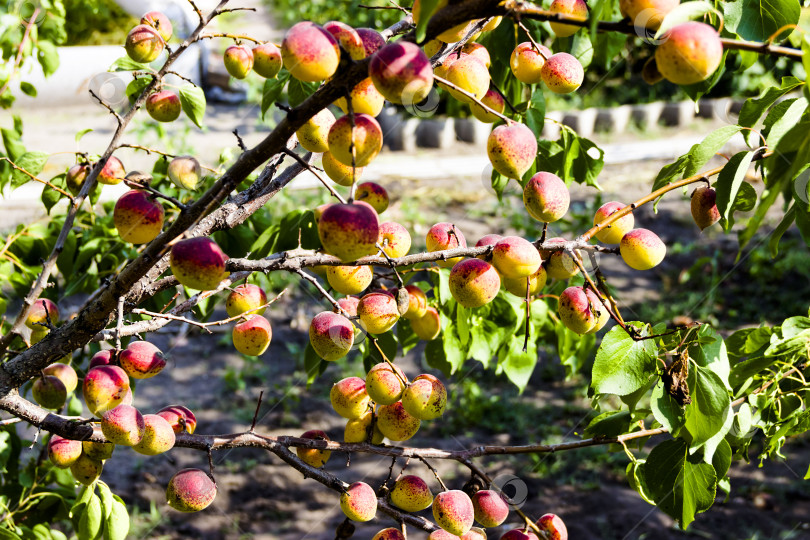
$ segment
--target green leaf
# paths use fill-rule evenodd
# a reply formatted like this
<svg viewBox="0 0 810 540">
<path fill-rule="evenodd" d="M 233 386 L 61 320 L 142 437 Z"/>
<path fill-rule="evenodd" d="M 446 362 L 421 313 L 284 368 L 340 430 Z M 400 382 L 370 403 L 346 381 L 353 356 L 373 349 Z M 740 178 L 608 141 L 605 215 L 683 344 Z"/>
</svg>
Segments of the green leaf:
<svg viewBox="0 0 810 540">
<path fill-rule="evenodd" d="M 37 91 L 33 84 L 25 81 L 20 82 L 20 88 L 23 93 L 31 97 L 37 97 Z"/>
<path fill-rule="evenodd" d="M 681 4 L 667 14 L 661 23 L 654 37 L 655 39 L 659 39 L 665 33 L 675 26 L 682 23 L 696 19 L 714 11 L 714 6 L 708 2 L 700 1 L 694 1 Z"/>
<path fill-rule="evenodd" d="M 728 140 L 741 130 L 741 126 L 729 125 L 720 128 L 706 136 L 700 143 L 693 145 L 688 153 L 678 158 L 674 163 L 663 168 L 655 180 L 652 192 L 668 184 L 679 176 L 686 177 L 693 176 L 718 152 L 724 147 Z"/>
<path fill-rule="evenodd" d="M 726 347 L 722 338 L 714 329 L 707 325 L 702 325 L 697 333 L 698 341 L 690 344 L 688 348 L 688 352 L 691 359 L 701 366 L 707 368 L 717 374 L 723 382 L 727 385 L 730 371 L 731 370 Z"/>
<path fill-rule="evenodd" d="M 694 520 L 696 513 L 703 512 L 710 508 L 714 501 L 716 491 L 717 477 L 713 465 L 702 462 L 700 457 L 688 455 L 688 445 L 681 439 L 663 441 L 651 451 L 643 467 L 645 483 L 649 488 L 655 502 L 660 509 L 678 521 L 683 530 Z"/>
<path fill-rule="evenodd" d="M 54 205 L 59 201 L 62 196 L 62 194 L 48 186 L 43 186 L 43 192 L 42 190 L 41 200 L 46 209 L 46 212 L 49 214 Z M 61 188 L 65 188 L 64 173 L 51 179 L 51 183 Z"/>
<path fill-rule="evenodd" d="M 94 540 L 102 533 L 103 520 L 101 500 L 94 492 L 90 497 L 79 519 L 79 525 L 77 531 L 78 540 Z"/>
<path fill-rule="evenodd" d="M 50 41 L 42 40 L 37 40 L 37 60 L 42 68 L 44 76 L 48 77 L 54 73 L 58 68 L 60 64 L 60 59 L 57 46 Z"/>
<path fill-rule="evenodd" d="M 730 399 L 726 386 L 720 377 L 714 372 L 695 363 L 691 363 L 689 372 L 688 381 L 692 403 L 685 408 L 685 427 L 692 436 L 691 448 L 698 448 L 720 431 L 723 427 L 726 420 L 727 411 L 730 407 Z"/>
<path fill-rule="evenodd" d="M 499 355 L 499 365 L 511 382 L 516 385 L 521 394 L 526 387 L 537 363 L 538 357 L 537 348 L 531 340 L 525 352 L 521 349 L 523 348 L 524 336 L 518 335 L 513 337 L 509 344 L 508 348 L 504 347 L 502 357 Z"/>
<path fill-rule="evenodd" d="M 734 222 L 731 218 L 732 214 L 733 204 L 742 185 L 755 153 L 752 151 L 743 151 L 733 156 L 723 168 L 719 174 L 715 186 L 717 195 L 716 200 L 716 204 L 722 218 L 726 220 L 727 225 L 725 230 L 729 231 Z"/>
<path fill-rule="evenodd" d="M 305 82 L 292 78 L 289 82 L 287 90 L 288 98 L 290 106 L 295 107 L 299 105 L 319 88 L 320 83 L 314 82 L 316 83 Z"/>
<path fill-rule="evenodd" d="M 114 72 L 127 71 L 141 71 L 146 70 L 149 68 L 148 64 L 140 63 L 135 61 L 128 56 L 124 56 L 117 59 L 110 67 L 108 71 Z"/>
<path fill-rule="evenodd" d="M 307 388 L 325 371 L 328 366 L 328 362 L 322 359 L 314 350 L 308 341 L 304 355 L 304 367 L 307 377 Z"/>
<path fill-rule="evenodd" d="M 769 86 L 759 97 L 746 99 L 742 107 L 739 116 L 738 123 L 740 126 L 752 128 L 758 123 L 760 119 L 765 113 L 779 98 L 805 83 L 794 77 L 783 77 L 780 87 Z M 757 135 L 747 129 L 745 135 L 747 141 L 752 136 Z"/>
<path fill-rule="evenodd" d="M 592 420 L 586 428 L 584 434 L 589 437 L 616 437 L 625 433 L 628 431 L 632 422 L 632 414 L 628 411 L 609 411 L 599 415 Z"/>
<path fill-rule="evenodd" d="M 626 469 L 627 478 L 630 485 L 641 497 L 646 502 L 652 505 L 656 504 L 652 498 L 652 496 L 649 487 L 647 487 L 644 472 L 645 460 L 636 460 L 638 461 L 629 463 Z"/>
<path fill-rule="evenodd" d="M 654 418 L 673 435 L 677 435 L 682 426 L 685 424 L 685 412 L 683 407 L 677 403 L 673 397 L 665 391 L 663 383 L 659 381 L 653 389 L 651 397 L 650 405 Z"/>
<path fill-rule="evenodd" d="M 718 479 L 725 477 L 730 467 L 732 460 L 732 451 L 728 442 L 724 440 L 719 444 L 712 458 L 712 464 L 715 470 Z"/>
<path fill-rule="evenodd" d="M 48 153 L 33 151 L 35 152 L 26 152 L 14 163 L 19 167 L 25 170 L 32 175 L 36 176 L 42 171 L 49 157 Z M 11 184 L 14 189 L 32 180 L 28 175 L 18 170 L 12 171 L 12 180 Z"/>
<path fill-rule="evenodd" d="M 127 86 L 124 93 L 126 94 L 130 104 L 134 104 L 137 99 L 151 83 L 152 81 L 151 77 L 140 77 L 132 80 Z"/>
<path fill-rule="evenodd" d="M 795 206 L 791 206 L 784 214 L 780 222 L 774 230 L 769 239 L 769 250 L 772 258 L 775 258 L 778 254 L 778 246 L 781 239 L 784 234 L 790 227 L 793 223 L 795 219 Z"/>
<path fill-rule="evenodd" d="M 262 94 L 262 99 L 261 108 L 262 118 L 264 118 L 265 114 L 270 107 L 278 101 L 289 78 L 289 72 L 283 71 L 274 79 L 267 79 L 264 84 Z"/>
<path fill-rule="evenodd" d="M 198 127 L 202 127 L 202 123 L 206 109 L 206 99 L 202 89 L 192 84 L 185 84 L 178 90 L 182 108 L 185 113 Z"/>
<path fill-rule="evenodd" d="M 544 94 L 540 84 L 535 91 L 534 91 L 528 104 L 528 108 L 525 114 L 525 124 L 530 128 L 533 133 L 538 134 L 542 132 L 544 126 L 546 106 Z"/>
<path fill-rule="evenodd" d="M 592 387 L 597 394 L 609 394 L 625 395 L 634 392 L 649 381 L 656 368 L 656 350 L 652 340 L 635 341 L 620 326 L 614 326 L 604 337 L 596 355 L 592 373 Z M 628 323 L 636 327 L 641 327 L 638 323 Z"/>
<path fill-rule="evenodd" d="M 763 132 L 769 146 L 777 146 L 785 134 L 792 128 L 795 123 L 797 118 L 801 118 L 808 106 L 808 100 L 803 97 L 794 99 L 786 100 L 779 103 L 772 108 L 763 122 L 764 128 Z"/>
<path fill-rule="evenodd" d="M 425 40 L 427 27 L 431 17 L 437 10 L 441 0 L 425 0 L 420 2 L 420 14 L 416 29 L 416 40 L 418 44 Z"/>
<path fill-rule="evenodd" d="M 77 143 L 82 139 L 84 135 L 93 131 L 93 128 L 86 128 L 76 133 L 74 139 Z"/>
<path fill-rule="evenodd" d="M 727 22 L 726 27 L 729 31 L 737 33 L 744 39 L 754 41 L 765 41 L 781 28 L 787 25 L 794 25 L 798 23 L 801 12 L 800 4 L 794 0 L 738 0 L 726 3 L 726 11 L 732 13 Z M 783 40 L 788 34 L 784 33 L 780 35 Z"/>
</svg>

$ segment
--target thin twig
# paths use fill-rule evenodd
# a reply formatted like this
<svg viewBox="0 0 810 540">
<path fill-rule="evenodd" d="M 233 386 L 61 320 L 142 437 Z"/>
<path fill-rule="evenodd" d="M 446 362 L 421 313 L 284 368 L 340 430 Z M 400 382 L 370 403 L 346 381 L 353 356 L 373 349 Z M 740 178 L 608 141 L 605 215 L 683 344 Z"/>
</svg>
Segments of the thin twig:
<svg viewBox="0 0 810 540">
<path fill-rule="evenodd" d="M 3 156 L 0 157 L 0 161 L 4 161 L 9 163 L 12 168 L 24 174 L 33 180 L 43 184 L 48 187 L 56 191 L 66 197 L 72 202 L 74 197 L 69 193 L 56 186 L 50 182 L 39 178 L 25 169 L 17 165 L 7 157 Z"/>
</svg>

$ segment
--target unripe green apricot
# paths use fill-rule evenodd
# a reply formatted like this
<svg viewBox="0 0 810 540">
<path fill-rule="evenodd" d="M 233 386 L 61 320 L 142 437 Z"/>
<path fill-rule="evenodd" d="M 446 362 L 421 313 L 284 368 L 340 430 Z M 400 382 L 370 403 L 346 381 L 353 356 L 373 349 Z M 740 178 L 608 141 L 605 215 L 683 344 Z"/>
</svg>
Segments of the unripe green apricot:
<svg viewBox="0 0 810 540">
<path fill-rule="evenodd" d="M 437 418 L 442 415 L 445 409 L 447 401 L 447 394 L 446 389 L 442 382 L 434 376 L 429 374 L 422 374 L 415 378 L 403 393 L 402 399 L 402 403 L 405 409 L 408 413 L 421 420 L 431 420 Z"/>
<path fill-rule="evenodd" d="M 420 427 L 421 421 L 407 412 L 403 406 L 401 400 L 393 404 L 382 406 L 378 409 L 377 416 L 377 425 L 384 436 L 393 441 L 402 441 L 407 440 L 414 436 Z"/>
<path fill-rule="evenodd" d="M 363 482 L 355 482 L 349 486 L 345 492 L 341 494 L 340 501 L 341 509 L 348 518 L 354 521 L 363 522 L 369 521 L 375 517 L 377 506 L 377 498 L 373 489 L 367 484 Z"/>
<path fill-rule="evenodd" d="M 76 388 L 78 384 L 78 378 L 75 370 L 69 365 L 62 363 L 55 363 L 48 366 L 42 370 L 45 375 L 49 375 L 57 377 L 64 384 L 67 393 L 73 392 Z M 71 357 L 67 357 L 68 360 Z"/>
<path fill-rule="evenodd" d="M 60 409 L 65 403 L 67 396 L 67 391 L 63 382 L 57 377 L 50 375 L 36 378 L 32 385 L 32 394 L 34 399 L 38 404 L 47 409 Z"/>
<path fill-rule="evenodd" d="M 433 503 L 433 515 L 437 525 L 446 531 L 457 536 L 460 536 L 468 532 L 472 526 L 474 521 L 474 510 L 472 502 L 469 496 L 461 490 L 448 490 L 437 494 Z"/>
<path fill-rule="evenodd" d="M 168 505 L 177 510 L 183 512 L 195 512 L 207 508 L 215 499 L 217 492 L 217 487 L 213 480 L 203 471 L 198 469 L 184 469 L 175 474 L 168 484 L 166 494 Z"/>
<path fill-rule="evenodd" d="M 97 461 L 103 461 L 111 457 L 115 448 L 115 445 L 109 442 L 105 443 L 90 441 L 82 441 L 82 450 L 85 455 Z"/>
<path fill-rule="evenodd" d="M 418 512 L 431 506 L 433 499 L 433 495 L 427 483 L 420 477 L 413 475 L 406 475 L 397 480 L 390 494 L 391 503 L 402 510 L 409 512 Z"/>
<path fill-rule="evenodd" d="M 639 228 L 626 233 L 623 237 L 620 244 L 620 253 L 625 263 L 632 268 L 638 270 L 645 270 L 650 269 L 658 265 L 664 258 L 666 254 L 666 246 L 656 234 L 646 229 Z"/>
<path fill-rule="evenodd" d="M 178 187 L 182 189 L 195 190 L 202 176 L 202 169 L 198 160 L 191 156 L 180 156 L 175 158 L 168 164 L 167 174 L 170 180 Z"/>
<path fill-rule="evenodd" d="M 370 398 L 366 390 L 365 381 L 358 377 L 348 377 L 334 384 L 330 392 L 330 399 L 333 409 L 341 416 L 348 419 L 355 419 L 360 417 L 365 414 L 371 402 Z"/>
</svg>

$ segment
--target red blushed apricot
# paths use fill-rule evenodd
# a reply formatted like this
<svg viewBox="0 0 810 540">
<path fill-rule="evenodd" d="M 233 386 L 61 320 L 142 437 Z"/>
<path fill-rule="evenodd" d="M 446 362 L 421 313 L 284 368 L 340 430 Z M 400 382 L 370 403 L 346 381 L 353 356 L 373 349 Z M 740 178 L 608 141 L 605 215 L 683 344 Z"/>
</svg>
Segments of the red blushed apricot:
<svg viewBox="0 0 810 540">
<path fill-rule="evenodd" d="M 378 32 L 370 28 L 361 28 L 363 27 L 355 29 L 363 42 L 367 56 L 371 56 L 384 46 L 386 42 L 384 37 Z"/>
<path fill-rule="evenodd" d="M 631 212 L 615 221 L 605 228 L 596 233 L 595 237 L 601 242 L 608 244 L 619 244 L 623 236 L 633 228 L 634 224 L 634 216 Z M 599 224 L 616 212 L 626 207 L 620 202 L 611 201 L 601 206 L 595 214 L 593 222 L 594 226 Z"/>
<path fill-rule="evenodd" d="M 433 71 L 429 60 L 424 51 L 415 44 L 400 40 L 386 45 L 379 50 L 373 57 L 369 66 L 369 74 L 377 90 L 388 100 L 396 104 L 415 104 L 420 102 L 428 96 L 433 83 Z"/>
<path fill-rule="evenodd" d="M 420 420 L 407 412 L 404 407 L 401 400 L 390 405 L 381 406 L 378 410 L 377 425 L 384 436 L 393 441 L 403 441 L 412 438 L 417 432 L 421 424 Z"/>
<path fill-rule="evenodd" d="M 370 334 L 381 334 L 391 329 L 399 319 L 399 313 L 396 299 L 390 294 L 372 292 L 366 295 L 361 298 L 357 308 L 357 311 L 361 326 Z"/>
<path fill-rule="evenodd" d="M 349 377 L 341 380 L 334 384 L 330 392 L 330 401 L 333 408 L 339 415 L 350 420 L 359 418 L 365 414 L 371 401 L 366 389 L 364 380 L 358 377 Z"/>
<path fill-rule="evenodd" d="M 703 186 L 694 191 L 691 198 L 691 213 L 696 224 L 702 231 L 706 228 L 720 220 L 720 213 L 716 205 L 716 191 L 712 188 Z"/>
<path fill-rule="evenodd" d="M 464 534 L 469 531 L 473 524 L 474 518 L 474 510 L 472 502 L 469 496 L 461 490 L 448 490 L 437 494 L 433 503 L 433 515 L 436 522 L 441 528 L 450 533 L 459 536 Z"/>
<path fill-rule="evenodd" d="M 47 446 L 48 456 L 51 462 L 57 467 L 62 469 L 67 468 L 78 460 L 82 453 L 82 442 L 64 438 L 54 434 L 50 439 Z"/>
<path fill-rule="evenodd" d="M 128 56 L 136 62 L 143 63 L 149 63 L 155 60 L 164 49 L 164 41 L 159 32 L 152 27 L 145 24 L 141 24 L 133 28 L 128 34 L 124 46 Z"/>
<path fill-rule="evenodd" d="M 123 402 L 130 388 L 129 377 L 123 369 L 117 366 L 108 365 L 92 368 L 85 376 L 83 383 L 83 395 L 85 403 L 92 414 L 99 415 Z"/>
<path fill-rule="evenodd" d="M 43 298 L 37 300 L 32 306 L 26 319 L 25 323 L 28 328 L 34 329 L 43 328 L 40 323 L 47 324 L 48 320 L 52 325 L 58 322 L 60 314 L 57 305 L 49 299 Z"/>
<path fill-rule="evenodd" d="M 369 77 L 354 86 L 349 95 L 352 106 L 352 111 L 356 114 L 367 114 L 375 117 L 379 115 L 383 108 L 385 99 L 376 88 Z M 342 97 L 334 102 L 344 113 L 348 114 L 348 109 L 346 99 Z"/>
<path fill-rule="evenodd" d="M 411 320 L 411 326 L 414 332 L 420 340 L 430 341 L 438 337 L 441 330 L 441 320 L 438 311 L 433 307 L 427 307 L 425 314 L 419 318 L 415 318 Z"/>
<path fill-rule="evenodd" d="M 278 47 L 271 43 L 265 43 L 255 46 L 252 50 L 254 60 L 253 69 L 257 74 L 264 78 L 274 78 L 279 72 L 282 66 L 282 60 L 281 53 Z"/>
<path fill-rule="evenodd" d="M 463 248 L 467 247 L 466 239 L 460 229 L 451 223 L 446 222 L 442 222 L 434 225 L 428 232 L 426 236 L 426 247 L 429 252 L 442 251 L 458 248 Z M 436 262 L 440 267 L 449 268 L 461 261 L 462 257 L 456 257 L 444 260 L 437 260 Z"/>
<path fill-rule="evenodd" d="M 503 113 L 505 109 L 505 101 L 501 94 L 490 87 L 480 101 L 489 108 L 499 113 Z M 480 121 L 487 123 L 495 123 L 500 117 L 487 110 L 477 103 L 474 102 L 470 104 L 470 110 L 474 117 Z"/>
<path fill-rule="evenodd" d="M 588 6 L 584 0 L 553 0 L 549 8 L 551 12 L 577 17 L 588 18 Z M 554 22 L 550 22 L 551 27 L 557 37 L 567 37 L 572 35 L 579 31 L 581 27 L 573 25 L 558 23 Z"/>
<path fill-rule="evenodd" d="M 336 21 L 329 21 L 323 25 L 323 29 L 327 31 L 340 43 L 341 47 L 347 51 L 352 59 L 356 61 L 361 60 L 366 57 L 365 47 L 362 39 L 356 30 L 350 26 L 342 22 Z"/>
<path fill-rule="evenodd" d="M 379 214 L 383 213 L 389 206 L 389 198 L 387 190 L 382 186 L 374 182 L 363 182 L 357 186 L 355 193 L 355 200 L 368 203 Z"/>
<path fill-rule="evenodd" d="M 409 297 L 409 307 L 403 317 L 411 321 L 418 319 L 424 316 L 427 311 L 427 297 L 424 291 L 416 285 L 408 285 L 404 288 L 408 291 Z"/>
<path fill-rule="evenodd" d="M 497 127 L 490 133 L 487 142 L 487 151 L 489 159 L 494 169 L 501 174 L 509 178 L 520 179 L 525 172 L 529 169 L 534 162 L 537 154 L 537 141 L 533 132 L 523 124 L 513 123 L 509 125 L 504 124 Z"/>
<path fill-rule="evenodd" d="M 508 516 L 509 510 L 509 506 L 503 495 L 493 490 L 482 490 L 475 493 L 472 498 L 474 510 L 475 520 L 484 527 L 494 527 L 498 526 L 505 521 Z"/>
<path fill-rule="evenodd" d="M 646 229 L 640 228 L 631 231 L 624 235 L 620 244 L 620 254 L 627 265 L 636 270 L 645 270 L 650 269 L 658 265 L 664 258 L 666 254 L 666 246 L 656 234 Z"/>
<path fill-rule="evenodd" d="M 145 422 L 143 417 L 138 410 L 130 405 L 121 404 L 105 413 L 101 419 L 101 428 L 102 432 L 109 442 L 117 445 L 128 446 L 132 446 L 140 442 L 143 437 L 145 428 Z"/>
<path fill-rule="evenodd" d="M 166 494 L 168 505 L 177 510 L 183 512 L 194 512 L 202 510 L 209 506 L 215 499 L 217 492 L 217 486 L 213 481 L 204 471 L 197 469 L 184 469 L 175 474 L 168 484 Z"/>
<path fill-rule="evenodd" d="M 535 219 L 545 223 L 549 223 L 557 221 L 567 213 L 570 203 L 570 196 L 566 184 L 557 175 L 547 172 L 537 172 L 529 181 L 524 188 L 523 201 L 528 213 Z"/>
<path fill-rule="evenodd" d="M 551 51 L 544 46 L 540 46 L 538 51 L 531 42 L 522 42 L 513 51 L 510 58 L 510 67 L 513 74 L 518 80 L 526 84 L 536 84 L 542 81 L 541 73 L 542 68 L 545 63 L 545 59 L 552 55 Z"/>
<path fill-rule="evenodd" d="M 116 185 L 120 183 L 126 175 L 125 169 L 121 161 L 116 156 L 110 156 L 102 169 L 98 175 L 97 179 L 98 183 L 108 185 Z"/>
<path fill-rule="evenodd" d="M 379 124 L 372 116 L 365 114 L 355 114 L 354 119 L 354 126 L 352 126 L 352 119 L 347 115 L 337 119 L 330 129 L 328 135 L 328 150 L 338 161 L 348 166 L 365 167 L 374 159 L 382 148 L 383 138 L 382 130 Z"/>
<path fill-rule="evenodd" d="M 164 210 L 161 204 L 148 192 L 141 190 L 131 190 L 122 195 L 116 203 L 113 215 L 114 224 L 122 240 L 135 244 L 141 244 L 148 243 L 160 234 L 164 221 Z"/>
<path fill-rule="evenodd" d="M 340 505 L 342 510 L 347 517 L 353 521 L 364 522 L 369 521 L 375 517 L 377 506 L 377 497 L 373 489 L 367 484 L 363 482 L 355 482 L 349 486 L 345 492 L 340 496 Z"/>
<path fill-rule="evenodd" d="M 500 540 L 539 540 L 536 534 L 534 534 L 531 530 L 518 528 L 506 532 L 503 536 L 501 536 Z"/>
<path fill-rule="evenodd" d="M 447 392 L 445 386 L 439 379 L 432 375 L 428 374 L 423 374 L 416 377 L 408 386 L 404 391 L 402 397 L 402 405 L 409 414 L 420 420 L 432 420 L 441 416 L 446 408 L 447 396 Z"/>
<path fill-rule="evenodd" d="M 381 405 L 388 405 L 394 403 L 400 399 L 404 390 L 404 386 L 407 379 L 401 369 L 386 362 L 382 362 L 373 366 L 368 372 L 365 380 L 366 386 L 366 390 L 372 400 Z"/>
<path fill-rule="evenodd" d="M 468 42 L 461 48 L 461 52 L 465 53 L 477 58 L 488 68 L 491 66 L 491 58 L 489 53 L 485 46 L 475 42 Z"/>
<path fill-rule="evenodd" d="M 680 4 L 680 0 L 620 0 L 619 5 L 621 14 L 625 17 L 629 18 L 634 26 L 654 29 L 658 29 L 665 16 Z"/>
<path fill-rule="evenodd" d="M 136 341 L 129 344 L 127 348 L 119 354 L 119 360 L 120 364 L 130 377 L 137 379 L 143 379 L 152 377 L 162 371 L 166 364 L 166 360 L 157 346 L 145 341 Z"/>
<path fill-rule="evenodd" d="M 310 343 L 317 354 L 326 361 L 335 361 L 345 356 L 352 347 L 354 340 L 354 327 L 349 319 L 339 314 L 326 311 L 316 315 L 311 322 L 309 330 Z"/>
<path fill-rule="evenodd" d="M 580 87 L 584 79 L 584 69 L 578 59 L 572 55 L 563 52 L 554 54 L 547 59 L 541 71 L 542 80 L 552 92 L 560 94 L 565 94 L 573 92 Z"/>
<path fill-rule="evenodd" d="M 225 263 L 229 258 L 213 240 L 203 237 L 196 237 L 183 240 L 173 245 L 170 254 L 170 266 L 173 274 L 181 284 L 191 289 L 204 290 L 215 290 L 219 285 L 229 274 L 225 269 Z"/>
<path fill-rule="evenodd" d="M 349 296 L 339 299 L 337 302 L 341 309 L 345 311 L 350 317 L 357 317 L 357 306 L 359 303 L 359 298 L 355 296 Z"/>
<path fill-rule="evenodd" d="M 492 263 L 500 275 L 509 278 L 523 278 L 533 275 L 539 268 L 542 262 L 540 254 L 536 247 L 530 242 L 520 237 L 514 236 L 506 236 L 496 244 L 492 252 Z"/>
<path fill-rule="evenodd" d="M 407 254 L 411 246 L 411 237 L 406 228 L 395 222 L 385 222 L 380 225 L 380 243 L 385 253 L 392 258 L 398 258 Z"/>
<path fill-rule="evenodd" d="M 382 530 L 375 534 L 372 540 L 405 540 L 405 537 L 399 529 L 393 528 L 387 528 Z"/>
<path fill-rule="evenodd" d="M 88 370 L 98 366 L 109 365 L 111 362 L 114 351 L 110 349 L 102 350 L 94 354 L 91 358 L 88 366 Z"/>
<path fill-rule="evenodd" d="M 150 26 L 156 30 L 165 41 L 169 41 L 173 34 L 173 27 L 168 17 L 160 11 L 150 11 L 143 15 L 140 21 L 141 24 Z"/>
<path fill-rule="evenodd" d="M 379 238 L 379 223 L 376 212 L 370 206 L 361 204 L 333 204 L 324 211 L 318 223 L 318 231 L 321 242 L 325 250 L 345 262 L 350 262 L 364 256 L 373 254 L 377 251 L 376 244 Z"/>
<path fill-rule="evenodd" d="M 179 96 L 175 93 L 169 90 L 163 90 L 154 93 L 149 96 L 146 101 L 145 106 L 148 113 L 154 120 L 161 122 L 172 122 L 178 118 L 182 109 Z"/>
<path fill-rule="evenodd" d="M 176 434 L 187 432 L 192 435 L 196 428 L 197 421 L 193 412 L 184 406 L 180 405 L 173 405 L 162 408 L 157 414 L 165 419 L 170 425 Z"/>
<path fill-rule="evenodd" d="M 296 447 L 296 453 L 299 458 L 310 466 L 317 468 L 324 466 L 331 456 L 331 451 L 314 448 Z M 310 430 L 303 433 L 300 437 L 306 439 L 330 441 L 326 433 L 320 430 Z"/>
<path fill-rule="evenodd" d="M 558 314 L 560 319 L 567 328 L 578 334 L 584 334 L 588 333 L 593 329 L 597 322 L 597 315 L 592 305 L 591 297 L 588 295 L 583 287 L 573 286 L 566 289 L 561 293 L 558 306 Z"/>
<path fill-rule="evenodd" d="M 452 63 L 447 71 L 446 79 L 455 86 L 474 95 L 476 99 L 481 99 L 486 93 L 490 85 L 490 77 L 488 69 L 478 57 L 470 55 L 466 55 Z M 475 100 L 451 87 L 448 87 L 448 91 L 453 97 L 462 102 L 467 103 L 473 103 Z"/>
<path fill-rule="evenodd" d="M 76 164 L 69 169 L 66 174 L 66 185 L 68 189 L 74 196 L 78 195 L 84 181 L 87 177 L 90 171 L 90 166 L 86 164 Z"/>
<path fill-rule="evenodd" d="M 241 284 L 233 289 L 226 299 L 226 311 L 229 317 L 233 317 L 249 311 L 253 314 L 261 315 L 266 311 L 266 307 L 261 307 L 267 303 L 266 293 L 258 286 L 254 284 Z"/>
<path fill-rule="evenodd" d="M 485 305 L 494 299 L 497 294 L 501 284 L 499 275 L 496 269 L 486 261 L 479 259 L 468 259 L 458 263 L 452 268 L 449 279 L 449 290 L 458 303 L 467 308 L 475 308 Z"/>
<path fill-rule="evenodd" d="M 235 348 L 241 353 L 250 356 L 258 356 L 264 353 L 268 348 L 272 338 L 272 328 L 268 320 L 260 315 L 248 315 L 245 320 L 235 325 L 232 331 L 232 338 Z"/>
<path fill-rule="evenodd" d="M 723 59 L 723 45 L 716 30 L 707 24 L 699 22 L 688 22 L 675 26 L 664 35 L 664 42 L 659 45 L 655 52 L 655 62 L 664 78 L 670 82 L 681 85 L 694 84 L 707 79 L 719 66 Z"/>
<path fill-rule="evenodd" d="M 478 241 L 475 245 L 475 247 L 480 247 L 492 245 L 493 246 L 504 237 L 498 234 L 489 234 L 484 236 L 480 239 Z"/>
<path fill-rule="evenodd" d="M 143 437 L 140 442 L 134 445 L 133 449 L 137 452 L 144 455 L 157 455 L 168 451 L 174 446 L 176 438 L 172 427 L 166 419 L 158 415 L 153 414 L 143 415 L 145 428 Z"/>
<path fill-rule="evenodd" d="M 427 483 L 420 477 L 413 475 L 406 475 L 397 480 L 390 494 L 390 499 L 392 503 L 399 508 L 408 512 L 417 512 L 430 507 L 433 501 L 433 496 Z"/>
<path fill-rule="evenodd" d="M 548 540 L 568 540 L 568 536 L 567 529 L 562 519 L 558 516 L 552 513 L 548 513 L 540 517 L 537 522 L 539 528 L 546 533 Z"/>
<path fill-rule="evenodd" d="M 306 82 L 319 82 L 325 80 L 333 75 L 337 69 L 340 57 L 340 53 L 337 40 L 328 32 L 319 26 L 311 22 L 304 21 L 296 24 L 288 30 L 282 42 L 281 53 L 284 66 L 296 79 Z"/>
</svg>

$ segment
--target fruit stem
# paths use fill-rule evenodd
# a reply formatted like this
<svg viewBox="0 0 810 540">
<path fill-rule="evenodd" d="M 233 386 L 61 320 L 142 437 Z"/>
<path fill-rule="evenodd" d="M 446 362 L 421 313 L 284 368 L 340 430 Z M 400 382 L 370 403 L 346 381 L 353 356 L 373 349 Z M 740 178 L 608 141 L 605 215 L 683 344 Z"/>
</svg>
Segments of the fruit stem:
<svg viewBox="0 0 810 540">
<path fill-rule="evenodd" d="M 488 112 L 505 121 L 510 126 L 514 121 L 501 113 L 486 105 L 473 94 L 466 90 L 452 83 L 446 79 L 434 74 L 434 80 L 447 86 L 455 90 L 474 101 L 478 105 L 485 109 Z"/>
<path fill-rule="evenodd" d="M 522 30 L 523 29 L 531 43 L 532 43 L 533 47 L 538 54 L 542 57 L 544 61 L 548 61 L 548 56 L 544 53 L 539 44 L 535 41 L 530 32 L 528 28 L 521 22 L 519 16 L 516 20 L 516 22 Z"/>
<path fill-rule="evenodd" d="M 431 471 L 441 486 L 443 491 L 448 491 L 447 487 L 440 477 L 437 470 L 423 457 L 417 456 L 418 459 L 424 463 L 427 468 Z"/>
</svg>

